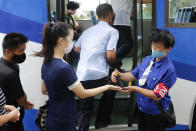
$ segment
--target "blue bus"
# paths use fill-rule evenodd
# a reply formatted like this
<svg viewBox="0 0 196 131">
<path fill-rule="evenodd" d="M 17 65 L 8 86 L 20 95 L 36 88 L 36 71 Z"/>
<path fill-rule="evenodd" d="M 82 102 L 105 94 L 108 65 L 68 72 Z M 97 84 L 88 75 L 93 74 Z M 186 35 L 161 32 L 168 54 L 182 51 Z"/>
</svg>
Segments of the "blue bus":
<svg viewBox="0 0 196 131">
<path fill-rule="evenodd" d="M 167 29 L 175 36 L 176 44 L 169 55 L 175 66 L 178 78 L 176 83 L 170 92 L 171 97 L 174 105 L 177 121 L 177 126 L 172 129 L 175 130 L 187 130 L 191 128 L 196 100 L 196 48 L 196 20 L 196 3 L 193 1 L 189 3 L 191 6 L 184 5 L 177 7 L 175 11 L 173 11 L 175 5 L 172 0 L 133 0 L 134 7 L 133 12 L 132 26 L 133 32 L 134 46 L 131 52 L 125 61 L 124 66 L 127 70 L 135 67 L 143 57 L 150 53 L 149 51 L 150 45 L 146 43 L 146 37 L 153 27 Z M 43 59 L 32 56 L 33 53 L 39 51 L 41 48 L 41 44 L 43 25 L 48 21 L 56 20 L 60 21 L 64 21 L 64 14 L 68 0 L 60 0 L 56 1 L 52 0 L 0 0 L 0 44 L 2 41 L 4 36 L 8 33 L 13 32 L 17 32 L 25 34 L 29 39 L 26 50 L 27 58 L 25 62 L 20 65 L 21 69 L 21 81 L 24 89 L 27 94 L 29 100 L 33 101 L 35 105 L 34 109 L 27 111 L 24 120 L 24 126 L 26 131 L 39 131 L 39 129 L 34 123 L 39 107 L 43 105 L 48 98 L 48 97 L 41 94 L 41 66 Z M 143 9 L 145 4 L 151 4 L 152 17 L 148 19 L 143 18 L 143 13 L 145 13 Z M 89 19 L 87 20 L 78 20 L 83 30 L 87 29 L 93 25 L 93 21 Z M 130 115 L 132 111 L 132 106 L 128 106 L 127 113 L 126 117 L 129 122 L 128 126 L 131 126 L 133 117 Z M 134 99 L 130 96 L 123 96 L 123 100 L 134 103 Z M 115 130 L 119 130 L 121 126 L 117 124 Z M 2 57 L 2 48 L 0 45 L 0 54 Z M 186 22 L 184 22 L 182 17 L 186 18 Z M 131 130 L 131 128 L 126 128 L 126 130 Z M 127 126 L 127 122 L 123 124 Z M 121 100 L 121 97 L 116 101 Z M 188 13 L 184 10 L 190 11 Z M 79 0 L 77 1 L 81 2 L 83 1 Z M 100 5 L 100 0 L 98 2 Z M 106 0 L 105 2 L 110 2 Z"/>
</svg>

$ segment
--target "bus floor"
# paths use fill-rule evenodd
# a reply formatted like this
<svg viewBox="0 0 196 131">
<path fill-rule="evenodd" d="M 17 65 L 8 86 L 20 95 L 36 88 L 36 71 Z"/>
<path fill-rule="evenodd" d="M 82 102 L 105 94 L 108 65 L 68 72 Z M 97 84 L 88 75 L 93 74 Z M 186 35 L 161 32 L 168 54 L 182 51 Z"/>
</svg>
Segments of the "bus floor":
<svg viewBox="0 0 196 131">
<path fill-rule="evenodd" d="M 131 127 L 127 127 L 127 125 L 111 125 L 106 128 L 98 129 L 96 129 L 92 126 L 91 126 L 89 131 L 138 131 L 137 124 L 133 124 L 133 126 Z M 176 125 L 176 126 L 172 128 L 169 128 L 165 131 L 190 131 L 188 126 L 186 125 Z"/>
<path fill-rule="evenodd" d="M 131 127 L 127 127 L 126 123 L 125 125 L 110 125 L 106 128 L 99 129 L 95 129 L 94 126 L 91 126 L 89 131 L 137 131 L 137 125 L 135 124 Z"/>
</svg>

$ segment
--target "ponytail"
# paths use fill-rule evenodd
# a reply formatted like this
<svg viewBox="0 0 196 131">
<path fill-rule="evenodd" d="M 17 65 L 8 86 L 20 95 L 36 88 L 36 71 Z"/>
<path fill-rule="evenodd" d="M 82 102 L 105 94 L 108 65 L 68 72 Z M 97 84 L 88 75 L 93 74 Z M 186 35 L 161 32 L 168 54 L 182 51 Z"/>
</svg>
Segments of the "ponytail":
<svg viewBox="0 0 196 131">
<path fill-rule="evenodd" d="M 45 24 L 43 31 L 42 43 L 42 47 L 43 47 L 41 51 L 35 54 L 35 56 L 44 57 L 44 63 L 46 63 L 51 62 L 54 54 L 54 48 L 57 44 L 58 39 L 62 37 L 64 38 L 69 35 L 69 33 L 68 29 L 72 29 L 73 28 L 69 25 L 63 22 L 59 22 L 53 23 L 54 22 L 49 22 Z"/>
</svg>

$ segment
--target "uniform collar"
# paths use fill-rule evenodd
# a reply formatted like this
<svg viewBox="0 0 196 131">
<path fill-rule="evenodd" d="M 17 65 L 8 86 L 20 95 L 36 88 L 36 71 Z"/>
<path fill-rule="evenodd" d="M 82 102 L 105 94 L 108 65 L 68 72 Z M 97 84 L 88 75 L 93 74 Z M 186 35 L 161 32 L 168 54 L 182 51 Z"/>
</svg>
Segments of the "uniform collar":
<svg viewBox="0 0 196 131">
<path fill-rule="evenodd" d="M 168 56 L 167 56 L 161 60 L 154 63 L 155 67 L 159 68 L 160 66 L 166 63 L 168 63 L 169 59 L 168 60 Z M 153 61 L 155 61 L 155 58 L 152 58 Z"/>
<path fill-rule="evenodd" d="M 98 25 L 99 24 L 104 25 L 108 25 L 109 27 L 109 24 L 107 22 L 103 21 L 99 21 Z"/>
<path fill-rule="evenodd" d="M 6 60 L 2 57 L 1 58 L 1 62 L 5 63 L 6 64 L 10 64 L 8 65 L 12 64 Z"/>
<path fill-rule="evenodd" d="M 8 61 L 6 60 L 2 57 L 1 56 L 0 60 L 3 64 L 4 63 L 10 67 L 14 68 L 19 69 L 19 68 L 18 64 L 12 64 Z"/>
</svg>

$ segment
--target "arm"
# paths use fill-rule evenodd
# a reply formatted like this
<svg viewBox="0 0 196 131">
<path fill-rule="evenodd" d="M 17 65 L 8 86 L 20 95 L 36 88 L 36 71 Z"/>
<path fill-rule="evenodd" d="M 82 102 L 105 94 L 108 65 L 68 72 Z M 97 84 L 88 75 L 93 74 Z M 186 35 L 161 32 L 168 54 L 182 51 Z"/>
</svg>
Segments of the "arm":
<svg viewBox="0 0 196 131">
<path fill-rule="evenodd" d="M 168 70 L 163 76 L 163 77 L 155 87 L 154 90 L 152 90 L 141 88 L 137 86 L 125 87 L 124 89 L 126 90 L 121 90 L 122 93 L 127 93 L 135 91 L 141 94 L 154 100 L 159 100 L 163 98 L 164 98 L 164 96 L 168 93 L 170 88 L 173 86 L 176 81 L 176 74 L 174 70 L 174 69 L 172 70 Z"/>
<path fill-rule="evenodd" d="M 19 112 L 16 108 L 15 110 L 14 110 L 7 114 L 1 115 L 0 116 L 0 126 L 1 126 L 8 122 L 8 121 L 17 122 L 15 121 L 19 120 L 20 113 Z"/>
<path fill-rule="evenodd" d="M 5 105 L 4 108 L 7 112 L 10 112 L 16 109 L 14 106 L 10 105 Z"/>
<path fill-rule="evenodd" d="M 131 81 L 135 81 L 137 79 L 135 77 L 131 72 L 121 73 L 116 69 L 115 70 L 112 74 L 111 78 L 114 83 L 118 82 L 117 81 L 115 75 L 116 74 L 118 74 L 119 75 L 121 80 L 123 81 L 127 81 L 127 82 Z"/>
<path fill-rule="evenodd" d="M 141 69 L 140 68 L 142 67 L 142 63 L 146 60 L 147 60 L 148 57 L 146 57 L 141 64 L 140 64 L 136 67 L 130 72 L 123 73 L 119 72 L 116 68 L 115 70 L 112 74 L 111 78 L 114 83 L 116 83 L 116 79 L 114 75 L 116 74 L 119 75 L 121 80 L 129 82 L 130 80 L 132 82 L 136 80 L 137 78 L 138 80 L 138 76 Z"/>
<path fill-rule="evenodd" d="M 72 67 L 66 67 L 63 69 L 62 70 L 59 75 L 60 75 L 59 81 L 60 79 L 63 83 L 64 81 L 65 86 L 68 86 L 65 88 L 67 88 L 72 91 L 75 95 L 81 98 L 85 98 L 94 96 L 105 91 L 110 89 L 111 90 L 119 90 L 122 88 L 111 85 L 107 85 L 100 87 L 92 89 L 84 89 L 84 88 L 78 79 L 75 72 Z"/>
<path fill-rule="evenodd" d="M 80 53 L 81 49 L 81 45 L 82 37 L 84 35 L 81 35 L 75 45 L 74 50 L 76 53 Z"/>
<path fill-rule="evenodd" d="M 25 106 L 27 102 L 27 97 L 25 93 L 24 96 L 23 96 L 16 100 L 18 105 L 22 107 L 24 107 Z"/>
<path fill-rule="evenodd" d="M 75 46 L 74 49 L 74 50 L 76 53 L 80 53 L 81 49 L 79 47 Z"/>
<path fill-rule="evenodd" d="M 106 50 L 107 50 L 106 58 L 109 65 L 111 65 L 115 63 L 116 57 L 116 48 L 119 37 L 119 32 L 116 30 L 112 30 L 109 34 L 109 38 Z"/>
<path fill-rule="evenodd" d="M 16 100 L 19 106 L 23 107 L 28 110 L 32 109 L 34 106 L 35 105 L 31 102 L 27 100 L 27 97 L 25 93 L 24 96 L 23 96 Z"/>
<path fill-rule="evenodd" d="M 132 86 L 128 87 L 124 87 L 122 91 L 121 89 L 121 93 L 127 93 L 134 92 L 134 91 L 139 93 L 145 96 L 154 100 L 159 100 L 159 99 L 155 94 L 153 90 L 150 90 L 138 87 L 139 86 Z"/>
<path fill-rule="evenodd" d="M 109 50 L 111 51 L 107 51 L 107 55 L 106 56 L 108 64 L 111 65 L 115 63 L 116 57 L 116 52 L 113 50 Z"/>
<path fill-rule="evenodd" d="M 48 91 L 47 90 L 44 82 L 42 80 L 41 88 L 42 94 L 47 95 L 48 95 Z"/>
<path fill-rule="evenodd" d="M 76 96 L 80 97 L 81 98 L 85 98 L 94 96 L 108 90 L 120 90 L 121 88 L 111 85 L 107 85 L 92 89 L 84 89 L 84 88 L 80 82 L 76 87 L 72 89 L 72 90 Z"/>
<path fill-rule="evenodd" d="M 6 87 L 8 87 L 7 90 L 9 91 L 9 95 L 12 96 L 12 99 L 15 100 L 20 107 L 24 107 L 25 109 L 29 109 L 33 108 L 34 104 L 28 101 L 27 102 L 27 97 L 22 87 L 22 85 L 18 74 L 16 73 L 12 73 L 14 74 L 10 74 L 9 77 L 6 78 L 10 81 L 9 86 Z"/>
</svg>

